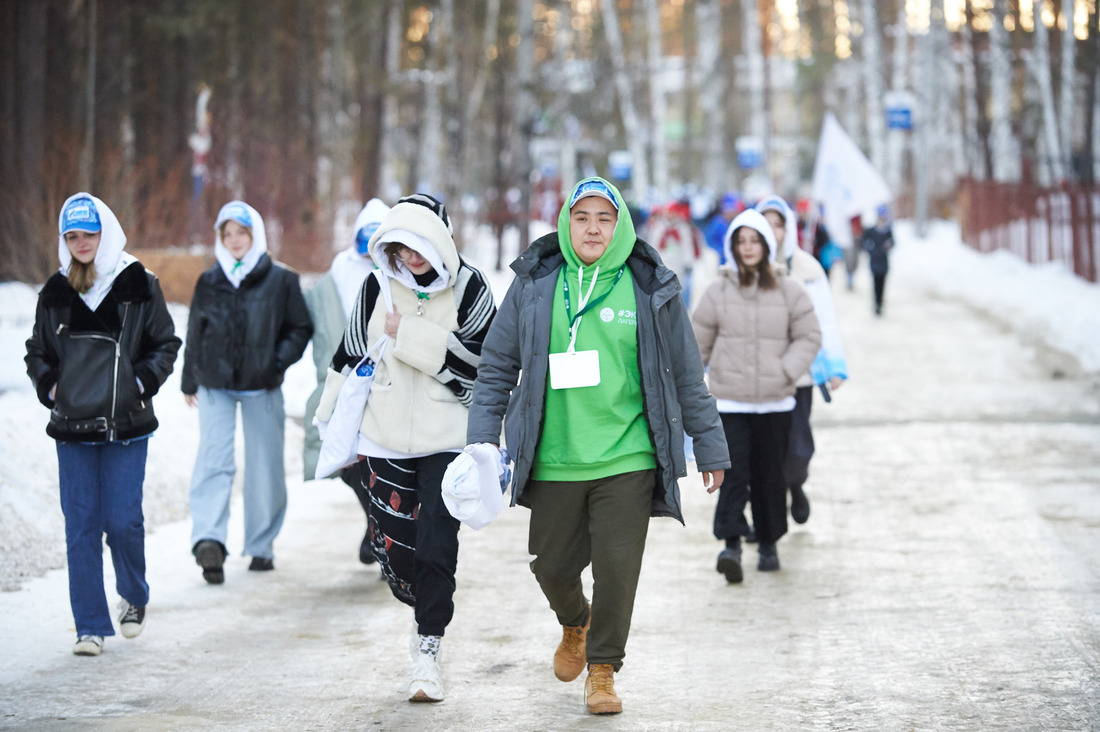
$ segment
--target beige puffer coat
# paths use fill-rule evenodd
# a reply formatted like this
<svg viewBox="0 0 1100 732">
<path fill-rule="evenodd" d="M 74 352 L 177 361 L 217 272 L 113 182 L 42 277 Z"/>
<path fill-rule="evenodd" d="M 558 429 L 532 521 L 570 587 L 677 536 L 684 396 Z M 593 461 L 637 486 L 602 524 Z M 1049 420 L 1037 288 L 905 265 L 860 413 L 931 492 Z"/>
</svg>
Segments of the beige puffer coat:
<svg viewBox="0 0 1100 732">
<path fill-rule="evenodd" d="M 708 381 L 711 393 L 718 398 L 750 403 L 777 401 L 794 395 L 797 381 L 809 368 L 820 346 L 821 334 L 811 300 L 801 284 L 789 277 L 780 274 L 776 289 L 762 290 L 755 284 L 748 287 L 739 287 L 736 269 L 725 269 L 704 295 L 692 318 L 693 326 L 704 365 L 709 367 Z"/>
</svg>

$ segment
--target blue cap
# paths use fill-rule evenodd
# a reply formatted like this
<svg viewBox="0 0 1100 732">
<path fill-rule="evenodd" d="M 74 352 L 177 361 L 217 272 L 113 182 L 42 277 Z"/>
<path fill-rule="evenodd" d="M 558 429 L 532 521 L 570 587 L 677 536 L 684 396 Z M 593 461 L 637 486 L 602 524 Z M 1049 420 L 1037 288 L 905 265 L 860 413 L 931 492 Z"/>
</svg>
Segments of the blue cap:
<svg viewBox="0 0 1100 732">
<path fill-rule="evenodd" d="M 742 207 L 742 200 L 736 193 L 728 192 L 722 196 L 720 203 L 720 207 L 725 210 L 732 210 L 739 211 Z"/>
<path fill-rule="evenodd" d="M 380 222 L 371 222 L 362 227 L 358 232 L 356 236 L 356 247 L 359 254 L 364 256 L 369 254 L 369 243 L 370 239 L 380 226 Z"/>
<path fill-rule="evenodd" d="M 223 223 L 228 220 L 232 220 L 247 228 L 252 229 L 253 225 L 251 216 L 247 208 L 243 205 L 237 202 L 231 202 L 223 207 L 219 214 L 219 220 Z"/>
<path fill-rule="evenodd" d="M 580 200 L 586 197 L 595 196 L 604 198 L 610 202 L 618 210 L 619 206 L 611 187 L 603 181 L 594 177 L 593 179 L 588 179 L 580 183 L 575 190 L 572 197 L 569 202 L 570 210 Z"/>
<path fill-rule="evenodd" d="M 881 204 L 877 209 L 877 213 L 879 217 L 884 219 L 889 217 L 889 208 L 887 204 Z"/>
<path fill-rule="evenodd" d="M 101 232 L 102 226 L 95 203 L 89 198 L 82 197 L 69 201 L 62 210 L 60 234 L 63 235 L 71 231 L 82 231 L 92 233 Z"/>
</svg>

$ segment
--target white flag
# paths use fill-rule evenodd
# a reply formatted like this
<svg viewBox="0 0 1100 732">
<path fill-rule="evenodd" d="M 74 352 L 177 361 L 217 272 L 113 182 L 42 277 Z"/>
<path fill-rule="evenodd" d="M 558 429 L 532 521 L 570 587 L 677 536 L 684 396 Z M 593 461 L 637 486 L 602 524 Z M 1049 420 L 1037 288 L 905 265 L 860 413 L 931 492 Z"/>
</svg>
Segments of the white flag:
<svg viewBox="0 0 1100 732">
<path fill-rule="evenodd" d="M 882 176 L 844 130 L 831 112 L 826 112 L 815 163 L 812 191 L 813 202 L 822 204 L 824 222 L 832 240 L 840 247 L 846 248 L 852 245 L 851 217 L 875 210 L 878 206 L 892 202 L 892 192 Z"/>
</svg>

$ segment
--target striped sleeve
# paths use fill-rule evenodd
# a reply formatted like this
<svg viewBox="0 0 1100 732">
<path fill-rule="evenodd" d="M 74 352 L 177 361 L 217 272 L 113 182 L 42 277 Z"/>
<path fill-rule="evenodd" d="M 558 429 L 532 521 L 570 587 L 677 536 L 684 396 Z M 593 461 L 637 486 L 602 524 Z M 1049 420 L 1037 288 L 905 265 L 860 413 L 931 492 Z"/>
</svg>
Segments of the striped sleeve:
<svg viewBox="0 0 1100 732">
<path fill-rule="evenodd" d="M 345 373 L 356 365 L 367 352 L 369 344 L 367 342 L 367 326 L 381 292 L 376 276 L 368 276 L 364 281 L 348 321 L 342 340 L 333 357 L 331 368 L 338 373 Z"/>
<path fill-rule="evenodd" d="M 453 392 L 462 404 L 469 406 L 472 400 L 473 386 L 481 356 L 482 345 L 495 315 L 496 309 L 491 290 L 483 274 L 478 270 L 462 262 L 454 289 L 458 312 L 458 329 L 448 335 L 444 364 L 436 378 Z"/>
</svg>

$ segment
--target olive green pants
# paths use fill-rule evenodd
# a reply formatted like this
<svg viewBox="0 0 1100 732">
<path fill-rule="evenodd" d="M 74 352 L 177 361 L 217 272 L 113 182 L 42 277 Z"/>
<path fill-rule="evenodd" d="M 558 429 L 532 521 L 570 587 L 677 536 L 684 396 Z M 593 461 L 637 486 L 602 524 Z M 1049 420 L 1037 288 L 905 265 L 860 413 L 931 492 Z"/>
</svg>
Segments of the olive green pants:
<svg viewBox="0 0 1100 732">
<path fill-rule="evenodd" d="M 648 528 L 656 477 L 654 470 L 643 470 L 587 481 L 532 481 L 524 493 L 531 509 L 529 533 L 529 553 L 535 556 L 531 568 L 560 624 L 574 626 L 583 625 L 587 618 L 589 604 L 584 594 L 581 578 L 582 571 L 591 563 L 593 580 L 591 611 L 592 622 L 587 637 L 587 662 L 591 664 L 612 664 L 617 672 L 622 667 Z"/>
</svg>

